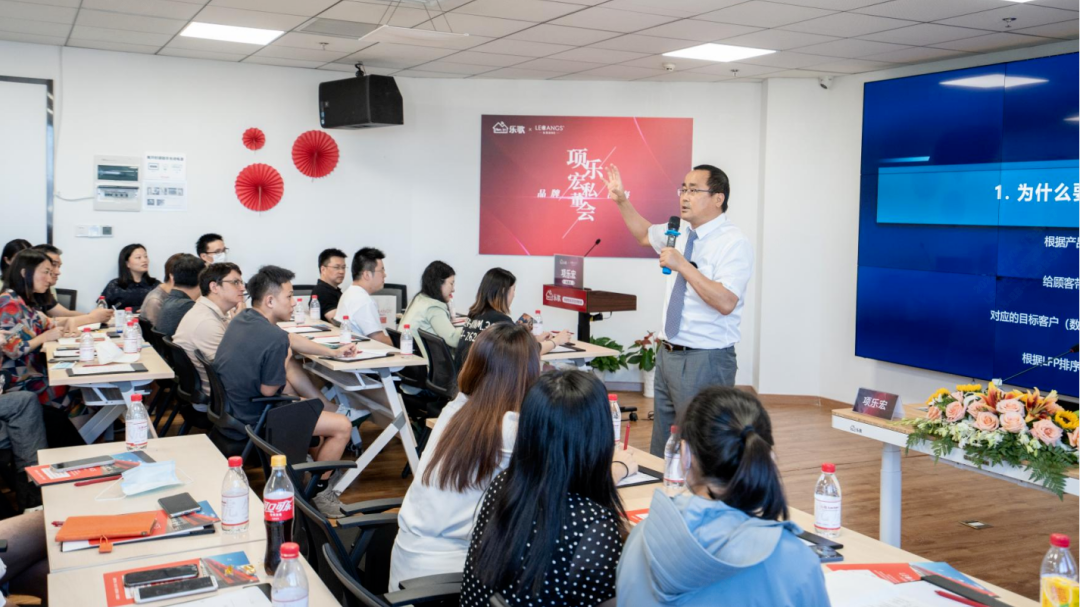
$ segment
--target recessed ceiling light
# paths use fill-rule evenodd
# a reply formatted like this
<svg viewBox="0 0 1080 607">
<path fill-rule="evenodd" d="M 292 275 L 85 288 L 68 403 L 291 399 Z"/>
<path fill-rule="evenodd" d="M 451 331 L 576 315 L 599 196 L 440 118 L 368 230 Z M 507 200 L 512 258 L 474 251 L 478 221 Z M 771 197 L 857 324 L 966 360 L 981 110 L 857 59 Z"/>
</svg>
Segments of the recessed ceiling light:
<svg viewBox="0 0 1080 607">
<path fill-rule="evenodd" d="M 1004 0 L 1006 1 L 1016 3 L 1026 3 L 1031 1 L 1033 0 Z"/>
<path fill-rule="evenodd" d="M 985 75 L 946 81 L 939 83 L 944 86 L 956 86 L 960 87 L 988 89 L 993 88 L 1010 88 L 1021 86 L 1049 82 L 1045 79 L 1011 76 L 1006 76 L 1003 74 L 989 74 Z"/>
<path fill-rule="evenodd" d="M 180 34 L 180 36 L 259 45 L 264 45 L 268 44 L 283 34 L 283 31 L 196 22 L 191 22 Z"/>
<path fill-rule="evenodd" d="M 731 62 L 753 57 L 770 54 L 777 51 L 709 43 L 666 53 L 665 56 L 722 62 Z"/>
</svg>

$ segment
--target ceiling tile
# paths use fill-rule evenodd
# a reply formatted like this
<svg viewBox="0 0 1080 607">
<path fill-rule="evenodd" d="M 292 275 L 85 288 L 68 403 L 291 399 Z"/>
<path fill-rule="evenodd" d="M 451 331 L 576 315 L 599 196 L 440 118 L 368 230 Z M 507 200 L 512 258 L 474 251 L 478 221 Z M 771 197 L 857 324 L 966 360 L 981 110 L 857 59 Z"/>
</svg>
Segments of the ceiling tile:
<svg viewBox="0 0 1080 607">
<path fill-rule="evenodd" d="M 651 69 L 639 67 L 619 65 L 609 65 L 579 73 L 586 75 L 599 76 L 624 80 L 634 80 L 662 74 L 667 72 L 661 69 Z"/>
<path fill-rule="evenodd" d="M 846 59 L 838 61 L 809 66 L 813 69 L 828 72 L 834 72 L 850 74 L 861 73 L 891 67 L 893 64 L 879 61 L 872 61 L 856 59 Z"/>
<path fill-rule="evenodd" d="M 658 54 L 686 48 L 687 44 L 684 40 L 629 34 L 590 45 L 591 47 L 635 52 L 642 52 Z"/>
<path fill-rule="evenodd" d="M 607 31 L 621 32 L 628 33 L 663 24 L 675 20 L 671 17 L 611 9 L 600 7 L 593 7 L 565 16 L 553 21 L 552 24 L 597 29 Z"/>
<path fill-rule="evenodd" d="M 697 68 L 691 71 L 701 73 L 740 78 L 758 76 L 775 72 L 784 71 L 784 68 L 746 64 L 733 62 L 724 62 L 701 68 Z M 732 74 L 732 70 L 738 70 L 737 76 Z"/>
<path fill-rule="evenodd" d="M 528 61 L 529 57 L 514 55 L 503 55 L 483 52 L 465 51 L 447 57 L 446 61 L 453 61 L 459 63 L 485 66 L 496 67 L 506 67 Z"/>
<path fill-rule="evenodd" d="M 250 63 L 266 65 L 301 68 L 315 68 L 320 67 L 324 63 L 316 61 L 306 61 L 269 57 L 252 56 L 241 61 L 244 63 Z"/>
<path fill-rule="evenodd" d="M 856 9 L 854 12 L 865 14 L 924 22 L 934 21 L 1001 7 L 1001 0 L 950 0 L 946 2 L 939 0 L 893 0 Z"/>
<path fill-rule="evenodd" d="M 933 45 L 934 47 L 969 52 L 985 52 L 1043 44 L 1054 41 L 1053 39 L 1039 37 L 1013 33 L 994 33 L 981 36 L 941 43 Z"/>
<path fill-rule="evenodd" d="M 592 47 L 582 47 L 555 54 L 550 57 L 557 59 L 564 59 L 574 61 L 583 61 L 603 64 L 618 63 L 640 58 L 647 56 L 647 54 L 596 48 Z"/>
<path fill-rule="evenodd" d="M 772 73 L 767 76 L 768 79 L 779 78 L 807 78 L 830 77 L 834 77 L 840 74 L 814 70 L 804 70 L 798 69 L 796 70 L 789 70 L 782 72 Z"/>
<path fill-rule="evenodd" d="M 409 36 L 402 36 L 397 32 L 387 28 L 374 30 L 371 34 L 360 38 L 364 42 L 382 42 L 441 48 L 452 50 L 466 50 L 486 43 L 496 39 L 492 37 L 465 34 L 461 35 L 439 36 L 426 37 L 422 36 L 412 36 L 415 31 L 435 31 L 430 24 L 425 23 L 413 28 L 403 29 Z M 439 33 L 448 33 L 445 28 L 440 28 Z"/>
<path fill-rule="evenodd" d="M 175 35 L 186 25 L 185 21 L 98 11 L 94 10 L 81 9 L 76 20 L 77 25 L 142 32 Z"/>
<path fill-rule="evenodd" d="M 263 45 L 251 44 L 214 40 L 177 36 L 164 48 L 169 48 L 210 52 L 218 53 L 241 54 L 247 56 L 263 48 Z"/>
<path fill-rule="evenodd" d="M 652 14 L 686 18 L 691 17 L 743 2 L 747 0 L 612 0 L 603 4 L 605 8 L 619 9 Z"/>
<path fill-rule="evenodd" d="M 397 67 L 403 69 L 438 59 L 454 53 L 454 51 L 434 48 L 386 43 L 380 43 L 349 56 L 348 59 L 358 61 L 378 67 Z"/>
<path fill-rule="evenodd" d="M 201 8 L 197 5 L 169 0 L 83 0 L 82 9 L 94 9 L 147 16 L 183 20 L 190 20 Z"/>
<path fill-rule="evenodd" d="M 399 71 L 394 73 L 395 79 L 396 77 L 419 78 L 439 78 L 443 79 L 462 78 L 468 77 L 467 75 L 442 72 L 434 72 L 410 69 Z"/>
<path fill-rule="evenodd" d="M 531 69 L 547 71 L 554 71 L 564 73 L 574 73 L 596 68 L 602 66 L 602 64 L 596 63 L 573 61 L 551 58 L 546 58 L 534 59 L 524 63 L 518 64 L 516 67 L 524 69 Z"/>
<path fill-rule="evenodd" d="M 400 7 L 395 8 L 386 4 L 365 3 L 344 1 L 333 6 L 319 15 L 318 17 L 367 23 L 386 24 L 401 27 L 413 27 L 430 19 L 433 15 L 427 11 L 419 9 Z"/>
<path fill-rule="evenodd" d="M 282 46 L 271 46 L 265 47 L 254 54 L 253 56 L 318 62 L 321 64 L 335 61 L 341 59 L 350 54 L 350 52 L 334 52 Z"/>
<path fill-rule="evenodd" d="M 676 72 L 664 73 L 640 79 L 638 81 L 649 82 L 716 82 L 720 80 L 729 80 L 730 78 L 713 74 L 689 71 L 678 71 Z"/>
<path fill-rule="evenodd" d="M 210 6 L 206 6 L 195 17 L 193 21 L 252 28 L 288 31 L 307 20 L 302 16 Z"/>
<path fill-rule="evenodd" d="M 771 28 L 829 15 L 831 11 L 810 7 L 794 6 L 765 1 L 754 0 L 698 16 L 697 19 L 765 28 Z"/>
<path fill-rule="evenodd" d="M 68 41 L 67 46 L 93 49 L 150 54 L 156 53 L 160 47 L 156 46 L 150 46 L 108 41 L 92 40 L 80 40 L 72 38 Z"/>
<path fill-rule="evenodd" d="M 512 34 L 508 38 L 518 40 L 522 40 L 579 46 L 588 45 L 618 36 L 616 33 L 598 30 L 545 24 L 541 24 L 534 27 Z"/>
<path fill-rule="evenodd" d="M 387 6 L 398 6 L 397 10 L 402 10 L 401 5 L 403 0 L 347 0 L 345 1 L 356 3 L 363 3 L 379 5 L 385 8 Z M 438 0 L 438 9 L 444 11 L 450 11 L 463 5 L 473 0 Z M 435 5 L 431 0 L 410 0 L 410 4 L 414 5 L 419 4 L 424 4 L 428 6 L 428 10 L 432 10 Z M 578 0 L 574 0 L 574 2 L 585 4 Z"/>
<path fill-rule="evenodd" d="M 825 35 L 844 37 L 855 37 L 886 30 L 895 29 L 915 24 L 914 22 L 854 13 L 837 13 L 831 15 L 785 26 L 780 29 Z"/>
<path fill-rule="evenodd" d="M 339 0 L 304 0 L 300 1 L 292 0 L 210 0 L 210 6 L 216 6 L 230 8 L 261 11 L 304 16 L 315 16 L 336 3 Z"/>
<path fill-rule="evenodd" d="M 756 31 L 761 28 L 723 23 L 686 19 L 639 31 L 637 34 L 651 36 L 677 39 L 685 41 L 683 48 L 695 45 L 689 41 L 708 42 L 741 35 Z"/>
<path fill-rule="evenodd" d="M 0 40 L 38 44 L 54 45 L 63 46 L 68 38 L 65 36 L 52 36 L 33 34 L 18 32 L 9 32 L 0 30 Z"/>
<path fill-rule="evenodd" d="M 0 0 L 0 18 L 9 18 L 44 21 L 48 22 L 72 24 L 79 9 L 75 8 L 17 2 L 7 0 Z"/>
<path fill-rule="evenodd" d="M 655 69 L 665 69 L 663 64 L 671 64 L 675 65 L 674 71 L 683 71 L 715 64 L 715 62 L 702 60 L 668 57 L 658 54 L 620 63 L 622 65 Z"/>
<path fill-rule="evenodd" d="M 82 0 L 15 0 L 18 1 L 34 4 L 75 8 L 79 8 L 81 4 Z"/>
<path fill-rule="evenodd" d="M 423 64 L 417 68 L 424 71 L 441 73 L 467 75 L 474 75 L 479 74 L 497 69 L 496 67 L 480 65 L 472 65 L 452 62 L 444 60 L 440 60 Z"/>
<path fill-rule="evenodd" d="M 971 28 L 964 28 L 926 23 L 865 35 L 860 38 L 876 41 L 918 46 L 922 46 L 977 36 L 985 35 L 985 31 Z"/>
<path fill-rule="evenodd" d="M 172 35 L 143 32 L 76 25 L 71 31 L 70 38 L 88 41 L 114 41 L 119 43 L 161 47 L 171 40 Z"/>
<path fill-rule="evenodd" d="M 1080 33 L 1078 30 L 1078 20 L 1073 20 L 1018 30 L 1018 33 L 1065 39 L 1076 39 Z"/>
<path fill-rule="evenodd" d="M 291 32 L 283 35 L 272 42 L 272 46 L 282 46 L 315 50 L 325 50 L 335 52 L 353 53 L 373 44 L 360 40 L 350 39 L 324 35 Z"/>
<path fill-rule="evenodd" d="M 538 23 L 548 21 L 576 11 L 586 7 L 579 5 L 539 0 L 475 0 L 458 8 L 453 12 L 482 16 L 529 21 Z"/>
<path fill-rule="evenodd" d="M 223 61 L 238 62 L 246 57 L 246 55 L 238 54 L 203 51 L 174 48 L 167 47 L 158 52 L 158 55 L 199 59 Z"/>
<path fill-rule="evenodd" d="M 601 76 L 582 72 L 580 73 L 573 73 L 551 79 L 554 80 L 571 81 L 594 82 L 602 82 L 625 81 L 630 80 L 626 78 L 620 78 L 612 76 Z"/>
<path fill-rule="evenodd" d="M 910 63 L 934 61 L 967 54 L 962 52 L 949 50 L 925 47 L 913 47 L 902 50 L 889 52 L 865 57 L 865 59 L 875 61 L 882 61 L 900 63 Z"/>
<path fill-rule="evenodd" d="M 1044 6 L 1076 11 L 1080 11 L 1080 0 L 1034 0 L 1033 5 L 1038 6 Z"/>
<path fill-rule="evenodd" d="M 536 57 L 541 57 L 572 49 L 572 46 L 519 40 L 499 39 L 472 49 L 478 52 Z"/>
<path fill-rule="evenodd" d="M 818 8 L 839 11 L 847 11 L 856 9 L 881 2 L 881 0 L 784 0 L 783 4 L 788 4 Z"/>
<path fill-rule="evenodd" d="M 502 37 L 533 26 L 532 22 L 479 16 L 466 14 L 448 13 L 431 20 L 437 31 L 452 31 L 456 33 L 467 33 L 472 35 L 485 36 L 496 38 Z"/>
<path fill-rule="evenodd" d="M 1003 19 L 1014 18 L 1009 29 L 1015 30 L 1064 21 L 1074 21 L 1078 18 L 1075 12 L 1052 8 L 1019 4 L 1008 6 L 973 14 L 940 21 L 943 25 L 951 25 L 995 31 L 1005 31 L 1007 27 Z"/>
<path fill-rule="evenodd" d="M 562 73 L 537 70 L 528 70 L 512 67 L 508 68 L 504 68 L 489 72 L 483 75 L 484 78 L 515 79 L 542 80 L 548 79 L 562 75 Z"/>
<path fill-rule="evenodd" d="M 14 33 L 21 33 L 39 36 L 44 36 L 61 37 L 61 45 L 70 32 L 72 26 L 68 24 L 10 18 L 0 19 L 0 31 L 4 31 Z"/>
<path fill-rule="evenodd" d="M 723 40 L 725 44 L 735 45 L 756 48 L 776 50 L 785 50 L 837 40 L 837 37 L 775 29 L 769 29 Z"/>
<path fill-rule="evenodd" d="M 792 52 L 779 52 L 740 60 L 741 63 L 789 69 L 793 69 L 821 63 L 822 61 L 821 56 Z"/>
<path fill-rule="evenodd" d="M 909 46 L 855 39 L 844 39 L 800 48 L 798 52 L 807 54 L 846 58 L 861 58 L 869 55 L 902 50 L 909 48 Z"/>
</svg>

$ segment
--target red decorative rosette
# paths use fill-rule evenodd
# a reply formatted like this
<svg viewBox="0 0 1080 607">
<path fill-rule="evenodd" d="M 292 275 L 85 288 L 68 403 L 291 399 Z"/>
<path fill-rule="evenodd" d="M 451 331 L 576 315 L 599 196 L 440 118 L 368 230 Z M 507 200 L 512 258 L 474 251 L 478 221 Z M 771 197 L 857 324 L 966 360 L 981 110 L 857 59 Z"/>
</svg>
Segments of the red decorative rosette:
<svg viewBox="0 0 1080 607">
<path fill-rule="evenodd" d="M 245 130 L 242 136 L 242 139 L 244 146 L 251 150 L 259 150 L 264 146 L 266 139 L 265 134 L 260 129 L 252 127 Z"/>
<path fill-rule="evenodd" d="M 317 178 L 324 177 L 332 172 L 339 160 L 339 149 L 333 138 L 322 131 L 313 130 L 301 134 L 294 143 L 292 150 L 293 163 L 299 171 L 308 177 Z"/>
<path fill-rule="evenodd" d="M 276 206 L 283 196 L 284 188 L 283 179 L 277 170 L 266 164 L 257 163 L 245 167 L 236 178 L 235 191 L 240 202 L 249 209 L 256 211 L 266 211 Z"/>
</svg>

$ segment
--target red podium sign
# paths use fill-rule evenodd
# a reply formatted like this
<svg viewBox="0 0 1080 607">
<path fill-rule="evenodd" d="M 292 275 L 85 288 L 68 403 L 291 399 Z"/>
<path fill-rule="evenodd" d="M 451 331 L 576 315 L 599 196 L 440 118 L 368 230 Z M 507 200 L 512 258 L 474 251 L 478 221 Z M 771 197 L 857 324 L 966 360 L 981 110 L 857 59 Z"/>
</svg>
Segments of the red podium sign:
<svg viewBox="0 0 1080 607">
<path fill-rule="evenodd" d="M 544 285 L 544 291 L 543 295 L 545 305 L 583 313 L 587 311 L 587 293 L 584 289 L 552 285 Z"/>
</svg>

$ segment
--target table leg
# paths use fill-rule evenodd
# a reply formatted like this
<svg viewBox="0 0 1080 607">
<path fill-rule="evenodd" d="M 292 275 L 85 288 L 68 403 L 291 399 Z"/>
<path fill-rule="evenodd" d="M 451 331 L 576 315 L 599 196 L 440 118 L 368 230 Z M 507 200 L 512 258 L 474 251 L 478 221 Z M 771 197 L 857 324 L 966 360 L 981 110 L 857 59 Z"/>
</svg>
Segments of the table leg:
<svg viewBox="0 0 1080 607">
<path fill-rule="evenodd" d="M 899 548 L 901 544 L 902 475 L 901 462 L 901 447 L 885 443 L 882 452 L 879 522 L 879 537 L 880 541 Z"/>
</svg>

